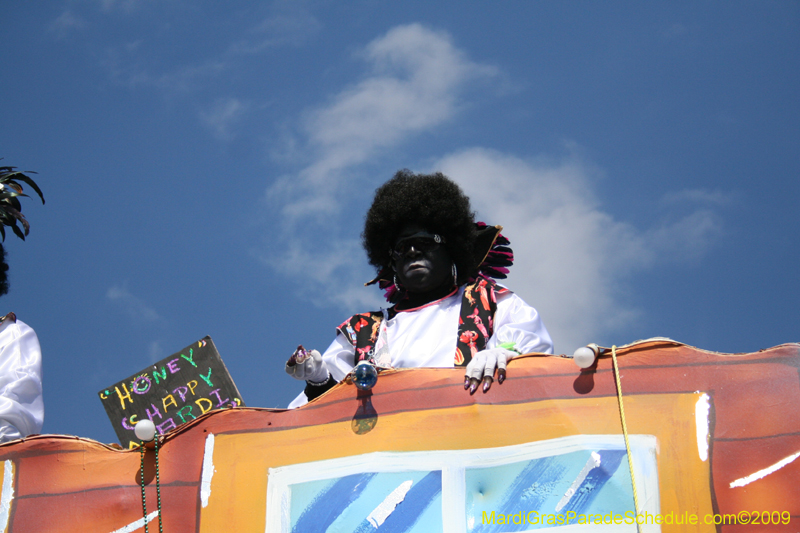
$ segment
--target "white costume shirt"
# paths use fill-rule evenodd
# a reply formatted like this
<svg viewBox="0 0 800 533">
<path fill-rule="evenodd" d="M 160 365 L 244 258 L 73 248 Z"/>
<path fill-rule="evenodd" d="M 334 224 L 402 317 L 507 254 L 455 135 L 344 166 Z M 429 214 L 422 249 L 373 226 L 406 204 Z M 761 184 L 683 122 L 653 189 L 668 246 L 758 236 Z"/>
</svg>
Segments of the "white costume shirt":
<svg viewBox="0 0 800 533">
<path fill-rule="evenodd" d="M 44 410 L 42 391 L 41 351 L 37 335 L 31 327 L 19 320 L 14 321 L 9 316 L 0 325 L 0 443 L 20 438 L 35 433 L 40 433 L 43 424 Z"/>
<path fill-rule="evenodd" d="M 385 310 L 375 348 L 377 366 L 390 366 L 394 368 L 429 367 L 454 367 L 461 304 L 464 290 L 463 285 L 453 295 L 418 308 L 398 312 L 392 319 L 386 320 L 387 314 Z M 537 311 L 512 292 L 497 295 L 497 307 L 494 319 L 493 335 L 487 341 L 486 350 L 507 342 L 515 342 L 514 348 L 521 353 L 553 353 L 553 343 Z M 354 368 L 355 348 L 339 333 L 322 357 L 331 375 L 335 380 L 340 381 Z M 293 408 L 305 404 L 308 400 L 302 392 L 288 407 Z"/>
</svg>

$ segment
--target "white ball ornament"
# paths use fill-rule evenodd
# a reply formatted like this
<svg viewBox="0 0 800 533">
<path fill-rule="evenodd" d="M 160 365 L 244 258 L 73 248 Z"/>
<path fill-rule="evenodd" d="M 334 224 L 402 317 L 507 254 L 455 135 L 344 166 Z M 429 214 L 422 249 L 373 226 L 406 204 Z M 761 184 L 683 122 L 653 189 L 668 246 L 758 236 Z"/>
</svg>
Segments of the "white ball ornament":
<svg viewBox="0 0 800 533">
<path fill-rule="evenodd" d="M 588 347 L 581 347 L 574 352 L 573 359 L 577 366 L 583 369 L 588 368 L 594 363 L 596 356 L 595 351 Z"/>
<path fill-rule="evenodd" d="M 135 424 L 134 431 L 137 438 L 143 441 L 148 442 L 153 440 L 155 435 L 156 430 L 155 425 L 151 420 L 140 420 Z"/>
</svg>

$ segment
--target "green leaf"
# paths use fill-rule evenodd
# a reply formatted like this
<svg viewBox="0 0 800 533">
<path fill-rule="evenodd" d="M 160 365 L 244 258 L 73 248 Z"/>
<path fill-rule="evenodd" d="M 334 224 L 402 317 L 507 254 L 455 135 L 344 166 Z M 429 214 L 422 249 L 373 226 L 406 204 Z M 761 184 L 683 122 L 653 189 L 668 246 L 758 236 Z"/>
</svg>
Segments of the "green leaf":
<svg viewBox="0 0 800 533">
<path fill-rule="evenodd" d="M 25 240 L 25 236 L 15 222 L 14 224 L 10 225 L 15 234 L 23 240 Z"/>
<path fill-rule="evenodd" d="M 36 183 L 29 177 L 21 173 L 17 173 L 18 175 L 16 178 L 31 186 L 39 196 L 43 204 L 45 204 L 45 200 L 43 196 L 42 192 Z"/>
</svg>

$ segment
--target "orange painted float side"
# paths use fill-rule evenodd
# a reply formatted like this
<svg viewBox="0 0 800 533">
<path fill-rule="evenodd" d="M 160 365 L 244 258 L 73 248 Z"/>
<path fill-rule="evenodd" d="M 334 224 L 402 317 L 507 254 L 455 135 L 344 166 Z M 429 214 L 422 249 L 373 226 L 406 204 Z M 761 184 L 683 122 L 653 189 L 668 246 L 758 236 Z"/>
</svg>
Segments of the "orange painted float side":
<svg viewBox="0 0 800 533">
<path fill-rule="evenodd" d="M 383 372 L 370 397 L 359 399 L 354 386 L 342 384 L 310 404 L 294 411 L 242 408 L 211 412 L 167 435 L 160 447 L 159 470 L 165 531 L 264 531 L 267 518 L 267 482 L 270 468 L 377 452 L 494 448 L 575 435 L 621 434 L 611 358 L 604 354 L 594 369 L 581 372 L 571 360 L 557 357 L 526 356 L 510 363 L 510 378 L 501 386 L 495 384 L 487 394 L 468 395 L 463 389 L 463 374 L 459 369 L 420 369 Z M 648 341 L 617 350 L 629 433 L 656 436 L 660 506 L 661 512 L 734 513 L 741 511 L 787 511 L 792 517 L 790 525 L 769 526 L 771 531 L 796 531 L 800 522 L 800 458 L 744 486 L 731 488 L 731 482 L 750 476 L 800 452 L 800 344 L 788 344 L 751 354 L 723 355 L 665 341 Z M 13 473 L 13 495 L 7 515 L 6 531 L 115 531 L 142 518 L 139 450 L 119 450 L 88 440 L 62 436 L 38 436 L 0 446 L 0 459 Z M 698 454 L 696 411 L 701 394 L 708 395 L 710 434 L 707 461 Z M 149 449 L 145 474 L 148 512 L 156 510 L 154 453 Z M 662 531 L 753 531 L 755 526 L 724 525 L 719 528 L 701 524 L 694 526 L 662 526 Z M 203 487 L 203 464 L 209 445 L 209 435 L 213 435 L 213 475 Z"/>
</svg>

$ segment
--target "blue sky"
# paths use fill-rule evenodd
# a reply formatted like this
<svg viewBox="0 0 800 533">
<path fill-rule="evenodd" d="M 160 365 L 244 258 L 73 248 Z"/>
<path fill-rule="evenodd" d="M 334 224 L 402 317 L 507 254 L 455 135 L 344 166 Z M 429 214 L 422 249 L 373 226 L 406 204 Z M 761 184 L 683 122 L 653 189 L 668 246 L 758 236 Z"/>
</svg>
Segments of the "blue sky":
<svg viewBox="0 0 800 533">
<path fill-rule="evenodd" d="M 2 3 L 0 156 L 5 164 L 36 172 L 48 204 L 27 201 L 23 209 L 33 227 L 27 242 L 7 237 L 12 290 L 0 304 L 36 329 L 44 351 L 45 432 L 74 434 L 112 443 L 116 439 L 96 392 L 203 337 L 211 334 L 248 406 L 283 407 L 303 388 L 283 373 L 283 362 L 298 343 L 324 350 L 343 318 L 381 305 L 380 290 L 361 286 L 373 274 L 359 245 L 360 226 L 374 190 L 400 168 L 445 172 L 466 189 L 482 221 L 504 225 L 517 256 L 508 285 L 541 312 L 560 354 L 592 341 L 608 346 L 660 335 L 714 351 L 747 352 L 797 340 L 800 198 L 800 3 L 796 2 L 257 2 L 71 0 L 42 3 Z"/>
</svg>

